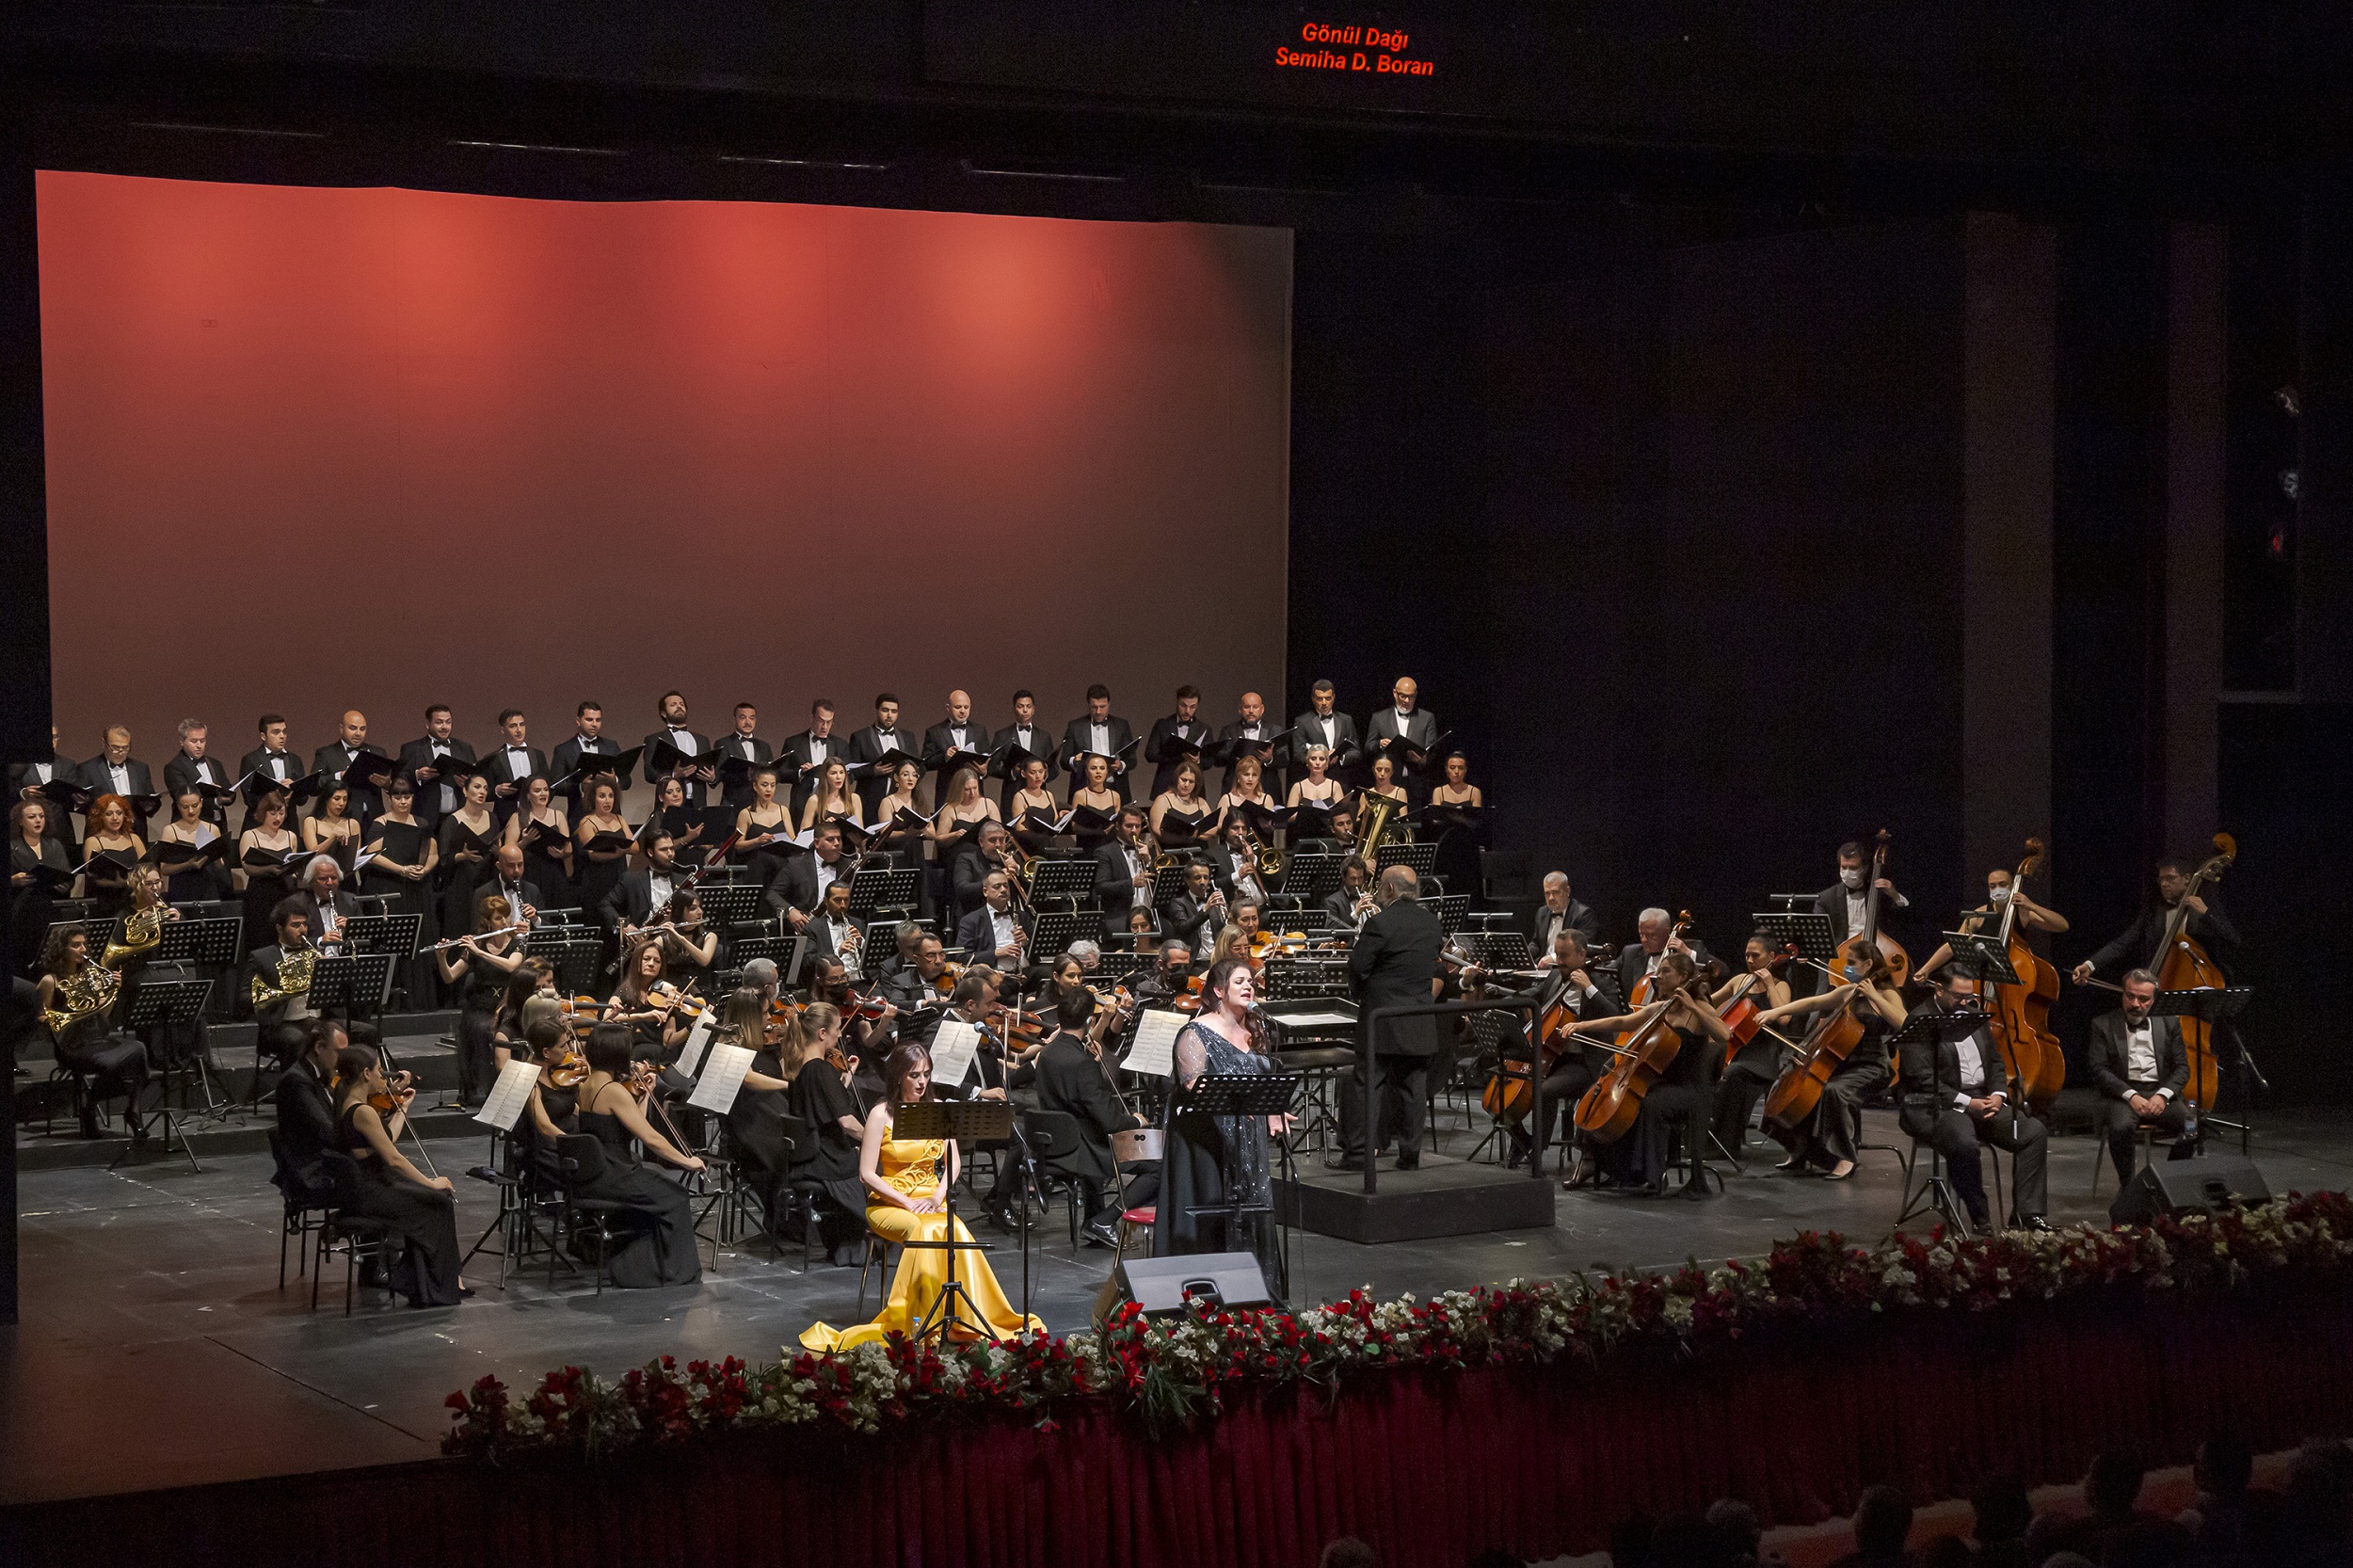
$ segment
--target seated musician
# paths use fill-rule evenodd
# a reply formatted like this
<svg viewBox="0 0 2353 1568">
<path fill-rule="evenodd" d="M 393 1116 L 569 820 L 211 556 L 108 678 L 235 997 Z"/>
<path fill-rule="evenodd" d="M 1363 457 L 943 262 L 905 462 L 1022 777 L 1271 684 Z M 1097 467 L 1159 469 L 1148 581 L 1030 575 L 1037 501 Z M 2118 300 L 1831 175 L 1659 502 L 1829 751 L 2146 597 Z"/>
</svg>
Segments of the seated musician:
<svg viewBox="0 0 2353 1568">
<path fill-rule="evenodd" d="M 879 1002 L 880 1016 L 857 1016 L 858 999 L 853 996 L 847 969 L 838 957 L 813 957 L 808 962 L 809 1000 L 832 1006 L 841 1011 L 844 1022 L 840 1044 L 860 1075 L 857 1080 L 866 1092 L 880 1092 L 879 1065 L 895 1041 L 895 1023 L 900 1016 L 896 1007 L 887 1001 Z M 746 980 L 750 977 L 751 966 L 746 966 Z"/>
<path fill-rule="evenodd" d="M 1828 992 L 1782 1002 L 1758 1014 L 1760 1025 L 1772 1028 L 1784 1019 L 1847 1010 L 1861 1027 L 1862 1038 L 1830 1074 L 1814 1111 L 1794 1128 L 1769 1119 L 1766 1129 L 1790 1151 L 1780 1170 L 1801 1173 L 1820 1172 L 1833 1179 L 1846 1179 L 1854 1174 L 1863 1102 L 1887 1082 L 1892 1074 L 1885 1045 L 1886 1034 L 1905 1019 L 1903 1002 L 1881 954 L 1856 945 L 1844 959 L 1844 983 Z"/>
<path fill-rule="evenodd" d="M 2157 902 L 2144 907 L 2131 925 L 2073 968 L 2073 977 L 2079 985 L 2121 963 L 2148 964 L 2155 961 L 2170 916 L 2178 909 L 2185 911 L 2181 936 L 2201 944 L 2216 963 L 2228 968 L 2233 952 L 2241 945 L 2238 932 L 2211 893 L 2191 893 L 2188 887 L 2199 870 L 2198 863 L 2183 856 L 2169 856 L 2158 863 L 2156 878 Z"/>
<path fill-rule="evenodd" d="M 957 852 L 950 867 L 950 890 L 960 925 L 963 915 L 977 909 L 984 903 L 984 884 L 991 873 L 1012 874 L 1012 839 L 1004 824 L 992 819 L 984 822 L 968 842 Z M 994 802 L 985 802 L 991 812 L 995 809 Z"/>
<path fill-rule="evenodd" d="M 878 962 L 867 965 L 870 978 L 877 982 L 886 980 L 899 971 L 915 967 L 921 940 L 926 934 L 923 926 L 913 920 L 902 920 L 889 931 L 890 946 Z"/>
<path fill-rule="evenodd" d="M 1080 1128 L 1078 1148 L 1045 1162 L 1047 1169 L 1077 1185 L 1085 1216 L 1082 1234 L 1091 1245 L 1117 1248 L 1116 1223 L 1124 1208 L 1152 1203 L 1160 1186 L 1157 1163 L 1130 1173 L 1124 1194 L 1112 1193 L 1118 1172 L 1112 1157 L 1112 1135 L 1145 1125 L 1120 1101 L 1102 1059 L 1104 1026 L 1111 1016 L 1082 985 L 1064 988 L 1053 1005 L 1054 1032 L 1046 1040 L 1037 1059 L 1036 1080 L 1040 1110 L 1071 1114 Z"/>
<path fill-rule="evenodd" d="M 677 865 L 677 840 L 666 831 L 653 831 L 644 841 L 645 867 L 623 873 L 599 905 L 598 914 L 607 930 L 617 935 L 623 928 L 644 926 L 654 911 L 668 905 L 684 878 Z"/>
<path fill-rule="evenodd" d="M 1749 1118 L 1759 1097 L 1770 1088 L 1783 1065 L 1784 1051 L 1780 1042 L 1761 1029 L 1725 1063 L 1716 1086 L 1713 1131 L 1718 1145 L 1737 1158 L 1743 1145 Z M 1772 970 L 1772 960 L 1777 950 L 1765 933 L 1752 934 L 1742 952 L 1743 975 L 1727 979 L 1711 996 L 1711 1004 L 1721 1012 L 1741 994 L 1747 996 L 1761 1010 L 1782 1007 L 1791 1000 L 1791 986 Z"/>
<path fill-rule="evenodd" d="M 1021 968 L 1029 940 L 1029 920 L 1013 908 L 1013 884 L 1009 874 L 1001 870 L 989 872 L 983 880 L 981 904 L 961 919 L 956 935 L 957 947 L 1005 972 Z"/>
<path fill-rule="evenodd" d="M 237 991 L 240 1003 L 249 1002 L 253 993 L 251 982 L 257 980 L 269 992 L 289 992 L 254 1010 L 259 1049 L 282 1065 L 293 1062 L 304 1048 L 310 1021 L 316 1016 L 309 1003 L 307 988 L 290 991 L 281 982 L 280 971 L 289 957 L 309 948 L 309 913 L 300 899 L 290 896 L 280 901 L 270 914 L 277 940 L 250 951 Z"/>
<path fill-rule="evenodd" d="M 2015 909 L 2014 927 L 2056 935 L 2069 931 L 2069 922 L 2060 915 L 2028 897 L 2023 888 L 2013 887 L 2014 875 L 2009 868 L 1996 867 L 1988 873 L 1988 896 L 1985 903 L 1964 914 L 1958 930 L 1971 936 L 1986 930 L 1997 930 L 2006 906 Z M 1929 980 L 1953 956 L 1949 943 L 1942 943 L 1913 972 L 1915 979 Z"/>
<path fill-rule="evenodd" d="M 1583 936 L 1573 927 L 1561 927 L 1554 936 L 1545 977 L 1537 984 L 1534 1017 L 1541 1022 L 1557 1003 L 1572 1020 L 1611 1013 L 1614 1005 L 1596 981 Z M 1542 1083 L 1548 1136 L 1556 1115 L 1561 1138 L 1573 1139 L 1576 1101 L 1600 1074 L 1607 1071 L 1611 1058 L 1599 1040 L 1582 1038 L 1560 1049 Z M 1510 1125 L 1508 1163 L 1514 1168 L 1527 1161 L 1531 1145 L 1524 1102 L 1506 1117 Z M 1532 1058 L 1525 1034 L 1505 1041 L 1502 1057 L 1524 1076 Z M 1474 968 L 1465 974 L 1465 985 L 1482 972 Z"/>
<path fill-rule="evenodd" d="M 632 1060 L 665 1064 L 675 1060 L 692 1028 L 691 1021 L 680 1014 L 676 996 L 663 989 L 666 966 L 659 944 L 643 940 L 624 952 L 622 975 L 616 990 L 601 1013 L 600 1021 L 627 1025 L 632 1035 Z"/>
<path fill-rule="evenodd" d="M 778 919 L 792 931 L 803 931 L 822 904 L 827 890 L 847 874 L 849 868 L 842 858 L 843 834 L 840 823 L 826 822 L 817 829 L 809 854 L 788 856 L 762 895 L 762 904 L 770 918 Z"/>
<path fill-rule="evenodd" d="M 1220 838 L 1205 849 L 1217 882 L 1231 903 L 1245 899 L 1263 902 L 1271 891 L 1258 869 L 1258 845 L 1244 819 L 1238 813 L 1226 816 Z"/>
<path fill-rule="evenodd" d="M 1577 1140 L 1581 1165 L 1590 1160 L 1600 1182 L 1663 1194 L 1665 1174 L 1673 1162 L 1673 1135 L 1678 1122 L 1686 1125 L 1687 1136 L 1697 1136 L 1705 1125 L 1703 1097 L 1708 1050 L 1729 1039 L 1728 1031 L 1705 998 L 1691 955 L 1683 950 L 1662 953 L 1652 978 L 1658 1000 L 1630 1013 L 1579 1022 L 1577 1034 L 1598 1038 L 1614 1032 L 1624 1033 L 1652 1024 L 1663 1007 L 1662 1028 L 1673 1031 L 1678 1043 L 1673 1058 L 1643 1096 L 1631 1129 L 1607 1144 L 1580 1130 Z M 1563 1185 L 1573 1185 L 1585 1178 L 1584 1168 L 1571 1170 Z"/>
<path fill-rule="evenodd" d="M 1225 894 L 1216 888 L 1212 870 L 1208 864 L 1196 864 L 1188 870 L 1184 889 L 1170 899 L 1161 911 L 1160 927 L 1164 936 L 1184 942 L 1189 948 L 1205 949 L 1214 941 L 1216 928 L 1225 922 L 1227 904 Z"/>
<path fill-rule="evenodd" d="M 2134 1174 L 2137 1130 L 2144 1126 L 2174 1139 L 2169 1159 L 2185 1160 L 2194 1155 L 2197 1142 L 2187 1134 L 2189 1112 L 2182 1094 L 2188 1080 L 2188 1061 L 2178 1016 L 2153 1016 L 2152 1008 L 2158 989 L 2155 976 L 2146 968 L 2135 968 L 2123 977 L 2120 1009 L 2093 1018 L 2089 1046 L 2089 1065 L 2101 1096 L 2105 1136 L 2120 1182 L 2129 1182 Z"/>
<path fill-rule="evenodd" d="M 80 1132 L 85 1139 L 100 1137 L 96 1110 L 101 1101 L 120 1096 L 124 1099 L 124 1118 L 136 1144 L 144 1144 L 150 1136 L 137 1106 L 151 1072 L 146 1046 L 130 1032 L 109 1029 L 108 1022 L 120 995 L 120 982 L 103 969 L 88 931 L 77 922 L 52 926 L 43 947 L 34 1006 L 50 1031 L 56 1061 L 88 1078 L 88 1092 L 81 1096 Z M 298 1038 L 291 1049 L 301 1049 Z"/>
<path fill-rule="evenodd" d="M 1172 936 L 1161 942 L 1158 954 L 1160 962 L 1153 969 L 1139 976 L 1131 986 L 1139 1000 L 1145 1006 L 1166 1007 L 1188 996 L 1194 951 L 1187 941 Z"/>
<path fill-rule="evenodd" d="M 1336 928 L 1353 928 L 1375 912 L 1377 905 L 1369 891 L 1364 865 L 1360 859 L 1351 858 L 1341 865 L 1341 886 L 1322 900 L 1320 906 L 1327 918 L 1327 923 Z"/>
<path fill-rule="evenodd" d="M 882 997 L 898 1009 L 897 1032 L 899 1040 L 927 1045 L 940 1018 L 940 1004 L 946 1000 L 947 988 L 940 984 L 950 974 L 944 946 L 936 938 L 915 926 L 912 961 L 888 974 L 881 983 Z"/>
<path fill-rule="evenodd" d="M 1675 932 L 1673 917 L 1664 908 L 1653 907 L 1642 910 L 1638 918 L 1638 942 L 1625 945 L 1617 961 L 1620 994 L 1629 1006 L 1640 1006 L 1649 994 L 1644 982 L 1656 972 L 1664 954 L 1678 952 L 1690 960 L 1696 971 L 1705 971 L 1710 962 L 1704 944 L 1689 944 Z"/>
<path fill-rule="evenodd" d="M 1589 948 L 1600 940 L 1599 918 L 1593 910 L 1574 898 L 1570 879 L 1564 872 L 1551 871 L 1542 878 L 1543 902 L 1534 915 L 1531 929 L 1531 948 L 1539 955 L 1538 968 L 1549 966 L 1557 930 L 1566 926 L 1577 930 Z"/>
<path fill-rule="evenodd" d="M 857 961 L 864 942 L 860 929 L 850 912 L 850 882 L 839 879 L 830 885 L 815 917 L 805 929 L 812 956 L 840 957 L 847 966 Z"/>
<path fill-rule="evenodd" d="M 1981 1022 L 1973 1033 L 1935 1050 L 1906 1048 L 1899 1118 L 1906 1133 L 1941 1152 L 1974 1226 L 1984 1231 L 1991 1221 L 1979 1149 L 1984 1144 L 2016 1155 L 2012 1206 L 2022 1227 L 2045 1233 L 2047 1128 L 2025 1109 L 2022 1097 L 2011 1093 L 2004 1064 L 1987 1027 Z M 1930 1000 L 1913 1012 L 1948 1016 L 1978 1013 L 1976 979 L 1954 975 L 1948 968 Z"/>
<path fill-rule="evenodd" d="M 277 1139 L 278 1168 L 272 1178 L 289 1202 L 315 1208 L 332 1203 L 335 1192 L 322 1156 L 334 1145 L 337 1116 L 333 1084 L 338 1054 L 346 1044 L 344 1028 L 332 1019 L 313 1018 L 305 1036 L 306 1048 L 288 1064 L 272 1092 Z"/>
<path fill-rule="evenodd" d="M 1155 955 L 1159 952 L 1160 940 L 1151 908 L 1141 904 L 1129 909 L 1127 921 L 1127 932 L 1131 951 L 1139 954 Z"/>
</svg>

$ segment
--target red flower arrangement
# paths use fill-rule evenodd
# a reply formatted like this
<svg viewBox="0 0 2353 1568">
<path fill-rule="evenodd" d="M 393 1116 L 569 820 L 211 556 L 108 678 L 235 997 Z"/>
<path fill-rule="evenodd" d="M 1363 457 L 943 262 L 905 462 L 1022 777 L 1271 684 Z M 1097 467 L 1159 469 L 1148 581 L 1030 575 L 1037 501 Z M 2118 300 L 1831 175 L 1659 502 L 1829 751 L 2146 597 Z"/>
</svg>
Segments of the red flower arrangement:
<svg viewBox="0 0 2353 1568">
<path fill-rule="evenodd" d="M 1155 1320 L 1128 1304 L 1097 1332 L 948 1347 L 896 1339 L 826 1356 L 803 1352 L 756 1368 L 733 1357 L 680 1368 L 665 1354 L 611 1383 L 574 1366 L 549 1372 L 518 1409 L 505 1386 L 490 1376 L 446 1399 L 454 1420 L 444 1451 L 489 1457 L 542 1447 L 589 1451 L 827 1421 L 863 1432 L 955 1409 L 1019 1415 L 1050 1426 L 1054 1409 L 1074 1400 L 1109 1400 L 1160 1433 L 1216 1416 L 1225 1398 L 1244 1386 L 1306 1385 L 1336 1397 L 1345 1378 L 1366 1371 L 1511 1366 L 1583 1368 L 1650 1346 L 1685 1353 L 1732 1346 L 1760 1332 L 1834 1335 L 1869 1314 L 1958 1310 L 1977 1313 L 2109 1288 L 2216 1292 L 2296 1277 L 2342 1280 L 2353 1260 L 2353 1202 L 2343 1193 L 2292 1194 L 2267 1205 L 2102 1231 L 2084 1225 L 2045 1235 L 2008 1233 L 1974 1240 L 1900 1235 L 1874 1248 L 1855 1247 L 1834 1233 L 1803 1233 L 1757 1260 L 1665 1272 L 1504 1285 L 1380 1302 L 1364 1290 L 1305 1311 L 1203 1308 Z"/>
</svg>

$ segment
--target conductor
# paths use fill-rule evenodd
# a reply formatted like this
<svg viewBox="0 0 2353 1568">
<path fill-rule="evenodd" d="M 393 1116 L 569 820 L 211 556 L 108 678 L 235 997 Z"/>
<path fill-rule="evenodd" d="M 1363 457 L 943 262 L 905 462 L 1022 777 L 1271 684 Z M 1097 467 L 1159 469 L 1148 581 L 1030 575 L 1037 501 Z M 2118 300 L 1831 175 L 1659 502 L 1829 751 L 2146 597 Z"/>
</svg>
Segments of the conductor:
<svg viewBox="0 0 2353 1568">
<path fill-rule="evenodd" d="M 1354 941 L 1349 963 L 1350 981 L 1362 1020 L 1380 1008 L 1427 1004 L 1437 997 L 1443 936 L 1438 917 L 1418 903 L 1418 877 L 1411 868 L 1398 864 L 1381 872 L 1373 895 L 1378 909 L 1366 920 Z M 1417 1169 L 1426 1110 L 1428 1071 L 1442 1039 L 1434 1016 L 1383 1019 L 1378 1039 L 1369 1039 L 1360 1021 L 1357 1063 L 1342 1105 L 1343 1170 L 1362 1170 L 1367 1155 L 1365 1111 L 1368 1081 L 1378 1084 L 1381 1126 L 1373 1133 L 1376 1148 L 1392 1129 L 1399 1135 L 1398 1169 Z"/>
</svg>

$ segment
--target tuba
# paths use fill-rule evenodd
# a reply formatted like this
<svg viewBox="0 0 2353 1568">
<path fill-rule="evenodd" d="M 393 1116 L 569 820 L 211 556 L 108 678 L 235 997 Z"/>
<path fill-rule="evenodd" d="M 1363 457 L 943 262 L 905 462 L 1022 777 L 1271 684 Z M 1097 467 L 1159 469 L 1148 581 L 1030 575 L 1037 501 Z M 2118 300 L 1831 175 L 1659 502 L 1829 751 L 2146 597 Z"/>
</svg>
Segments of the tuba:
<svg viewBox="0 0 2353 1568">
<path fill-rule="evenodd" d="M 158 947 L 166 910 L 165 904 L 156 904 L 136 910 L 121 921 L 120 940 L 106 943 L 100 962 L 104 968 L 115 969 L 127 960 L 141 956 Z"/>
<path fill-rule="evenodd" d="M 1357 857 L 1364 868 L 1369 885 L 1378 874 L 1377 856 L 1381 846 L 1393 831 L 1395 819 L 1401 808 L 1395 799 L 1368 791 L 1361 793 L 1357 823 Z"/>
<path fill-rule="evenodd" d="M 251 1002 L 256 1013 L 282 1002 L 293 997 L 307 994 L 319 955 L 316 950 L 306 947 L 282 955 L 278 964 L 275 985 L 265 985 L 261 975 L 255 975 L 250 982 Z"/>
<path fill-rule="evenodd" d="M 122 976 L 109 968 L 87 965 L 77 973 L 59 982 L 53 993 L 57 1005 L 42 1011 L 42 1021 L 54 1037 L 62 1037 L 69 1030 L 87 1019 L 103 1014 L 113 1006 L 120 993 Z"/>
</svg>

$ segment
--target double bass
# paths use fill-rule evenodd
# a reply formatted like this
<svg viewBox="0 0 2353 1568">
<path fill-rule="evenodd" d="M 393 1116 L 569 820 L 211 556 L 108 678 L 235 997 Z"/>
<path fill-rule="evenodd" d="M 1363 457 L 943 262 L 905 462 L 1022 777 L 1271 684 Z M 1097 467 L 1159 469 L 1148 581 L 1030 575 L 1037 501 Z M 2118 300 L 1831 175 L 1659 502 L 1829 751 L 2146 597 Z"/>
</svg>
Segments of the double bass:
<svg viewBox="0 0 2353 1568">
<path fill-rule="evenodd" d="M 2009 1077 L 2030 1108 L 2045 1109 L 2064 1085 L 2066 1070 L 2061 1042 L 2048 1030 L 2050 1006 L 2057 995 L 2058 978 L 2057 968 L 2035 953 L 2017 931 L 2015 894 L 2041 865 L 2046 851 L 2043 840 L 2028 838 L 2025 856 L 2012 876 L 2012 899 L 2005 902 L 1998 936 L 2018 983 L 1993 984 L 1991 1030 Z"/>
<path fill-rule="evenodd" d="M 1912 964 L 1904 948 L 1881 929 L 1879 917 L 1881 899 L 1879 881 L 1884 876 L 1891 834 L 1884 828 L 1877 833 L 1865 882 L 1865 922 L 1862 931 L 1850 934 L 1838 950 L 1839 966 L 1843 971 L 1853 949 L 1875 949 L 1887 965 L 1890 988 L 1900 991 L 1908 982 Z"/>
<path fill-rule="evenodd" d="M 2217 833 L 2212 841 L 2217 853 L 2190 878 L 2168 915 L 2158 946 L 2145 966 L 2156 975 L 2160 992 L 2226 988 L 2227 979 L 2199 940 L 2187 935 L 2188 901 L 2221 877 L 2236 858 L 2235 840 L 2227 833 Z M 2189 1070 L 2184 1096 L 2201 1116 L 2211 1111 L 2218 1089 L 2218 1067 L 2213 1049 L 2213 1023 L 2185 1013 L 2179 1021 Z"/>
</svg>

